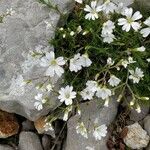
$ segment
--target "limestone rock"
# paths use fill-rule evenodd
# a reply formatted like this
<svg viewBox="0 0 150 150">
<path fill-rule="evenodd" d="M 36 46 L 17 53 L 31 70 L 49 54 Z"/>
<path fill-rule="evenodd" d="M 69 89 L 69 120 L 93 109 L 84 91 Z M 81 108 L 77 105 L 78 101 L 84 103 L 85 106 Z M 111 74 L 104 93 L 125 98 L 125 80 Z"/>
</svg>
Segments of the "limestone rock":
<svg viewBox="0 0 150 150">
<path fill-rule="evenodd" d="M 150 116 L 149 114 L 146 118 L 145 116 L 143 123 L 144 121 L 144 128 L 148 133 L 150 137 Z"/>
<path fill-rule="evenodd" d="M 29 79 L 43 76 L 45 69 L 40 67 L 37 61 L 32 62 L 30 57 L 28 58 L 29 51 L 33 51 L 37 49 L 41 49 L 45 51 L 49 51 L 53 50 L 53 47 L 49 46 L 48 41 L 55 36 L 55 29 L 58 23 L 60 18 L 60 14 L 56 10 L 48 8 L 47 6 L 40 3 L 36 0 L 0 0 L 0 14 L 6 14 L 7 9 L 11 8 L 16 12 L 13 14 L 8 16 L 3 19 L 3 23 L 0 23 L 0 109 L 5 110 L 9 112 L 16 113 L 25 117 L 33 121 L 37 119 L 58 107 L 60 103 L 57 99 L 55 94 L 52 94 L 49 101 L 50 105 L 46 107 L 41 111 L 35 110 L 34 105 L 35 100 L 34 97 L 39 91 L 33 85 L 44 80 L 46 79 L 41 78 L 36 82 L 32 85 L 23 87 L 22 81 Z M 60 1 L 56 1 L 56 4 L 59 4 L 59 9 L 63 9 L 61 10 L 67 12 L 72 8 L 74 1 L 66 0 L 62 0 Z M 52 28 L 47 28 L 45 21 L 46 21 L 52 24 Z M 59 89 L 60 82 L 56 84 L 56 89 Z"/>
<path fill-rule="evenodd" d="M 149 11 L 150 7 L 150 1 L 148 0 L 141 0 L 143 1 L 139 0 L 135 0 L 135 4 L 138 5 L 136 6 L 141 8 L 141 6 L 144 10 L 145 9 Z"/>
<path fill-rule="evenodd" d="M 21 132 L 19 138 L 19 150 L 43 150 L 41 145 L 39 137 L 34 133 L 30 132 Z"/>
<path fill-rule="evenodd" d="M 115 99 L 113 97 L 108 107 L 104 107 L 100 105 L 99 105 L 101 101 L 100 99 L 96 101 L 91 101 L 87 104 L 81 104 L 80 109 L 81 107 L 81 119 L 84 123 L 86 127 L 90 127 L 87 129 L 91 130 L 93 127 L 93 123 L 97 117 L 98 123 L 98 125 L 106 124 L 108 126 L 114 119 L 117 113 L 117 107 L 118 105 Z M 76 133 L 76 127 L 80 117 L 77 115 L 73 117 L 68 121 L 68 125 L 66 145 L 64 149 L 67 150 L 85 150 L 86 147 L 91 147 L 96 148 L 93 150 L 107 150 L 106 141 L 107 143 L 107 138 L 108 136 L 99 141 L 96 141 L 91 132 L 90 134 L 89 134 L 87 139 Z"/>
<path fill-rule="evenodd" d="M 50 130 L 46 131 L 45 132 L 45 128 L 46 122 L 45 123 L 46 117 L 42 117 L 40 118 L 34 122 L 34 125 L 39 134 L 44 134 L 51 135 L 54 139 L 55 137 L 55 132 Z"/>
<path fill-rule="evenodd" d="M 26 120 L 22 122 L 22 131 L 30 131 L 36 129 L 34 127 L 34 123 L 28 120 Z"/>
<path fill-rule="evenodd" d="M 0 110 L 0 138 L 7 138 L 14 135 L 18 133 L 19 129 L 19 125 L 16 118 L 15 118 L 14 114 L 11 114 Z"/>
<path fill-rule="evenodd" d="M 0 145 L 0 150 L 15 150 L 13 148 L 7 145 Z"/>
<path fill-rule="evenodd" d="M 128 130 L 127 136 L 124 138 L 124 143 L 130 148 L 135 149 L 139 149 L 144 148 L 148 145 L 150 138 L 145 130 L 143 130 L 143 128 L 137 123 L 135 123 L 129 126 L 127 126 Z"/>
<path fill-rule="evenodd" d="M 132 109 L 130 115 L 129 116 L 131 121 L 137 122 L 145 118 L 148 113 L 149 113 L 149 108 L 150 110 L 149 106 L 141 106 L 141 112 L 139 113 L 134 109 Z"/>
<path fill-rule="evenodd" d="M 49 136 L 48 135 L 44 135 L 42 138 L 42 145 L 44 150 L 49 150 L 50 149 L 52 142 L 51 144 L 51 140 Z"/>
</svg>

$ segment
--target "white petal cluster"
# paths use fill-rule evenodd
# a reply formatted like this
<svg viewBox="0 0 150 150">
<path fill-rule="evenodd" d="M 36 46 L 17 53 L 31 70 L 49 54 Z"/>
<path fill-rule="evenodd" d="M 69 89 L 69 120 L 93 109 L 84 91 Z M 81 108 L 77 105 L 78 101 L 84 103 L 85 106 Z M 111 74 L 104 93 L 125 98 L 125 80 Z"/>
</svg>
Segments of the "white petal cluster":
<svg viewBox="0 0 150 150">
<path fill-rule="evenodd" d="M 143 52 L 144 52 L 146 48 L 143 46 L 136 48 L 136 51 Z"/>
<path fill-rule="evenodd" d="M 81 91 L 80 95 L 82 96 L 83 100 L 89 100 L 93 99 L 94 94 L 95 93 L 91 91 L 87 88 L 86 88 L 82 91 Z"/>
<path fill-rule="evenodd" d="M 126 60 L 122 59 L 121 61 L 121 65 L 125 68 L 127 68 L 128 65 L 131 64 L 135 63 L 137 61 L 134 61 L 132 57 L 130 57 L 129 55 L 128 60 Z"/>
<path fill-rule="evenodd" d="M 89 91 L 96 92 L 97 91 L 98 83 L 97 82 L 92 80 L 88 80 L 86 83 L 87 88 Z"/>
<path fill-rule="evenodd" d="M 103 87 L 99 86 L 97 90 L 96 95 L 98 98 L 102 98 L 104 100 L 109 98 L 112 94 L 111 90 L 104 86 Z"/>
<path fill-rule="evenodd" d="M 88 138 L 87 132 L 87 128 L 86 130 L 85 126 L 83 122 L 80 123 L 79 122 L 76 128 L 76 130 L 77 134 L 81 134 L 83 137 Z"/>
<path fill-rule="evenodd" d="M 89 58 L 87 53 L 86 53 L 81 56 L 81 54 L 79 53 L 75 55 L 74 58 L 70 59 L 70 64 L 69 68 L 71 72 L 74 72 L 72 71 L 77 72 L 83 68 L 81 67 L 89 67 L 92 63 L 92 62 Z"/>
<path fill-rule="evenodd" d="M 71 105 L 67 107 L 66 106 L 63 118 L 64 121 L 67 121 L 68 120 L 69 112 L 73 111 L 72 110 L 72 105 Z"/>
<path fill-rule="evenodd" d="M 49 131 L 54 131 L 53 127 L 52 126 L 51 122 L 46 122 L 45 126 L 44 124 L 44 129 L 46 132 Z"/>
<path fill-rule="evenodd" d="M 59 57 L 55 59 L 55 54 L 52 50 L 50 53 L 46 53 L 46 56 L 41 58 L 40 66 L 41 65 L 43 67 L 48 67 L 48 70 L 47 68 L 45 75 L 46 73 L 46 76 L 54 77 L 56 74 L 58 77 L 62 77 L 60 76 L 64 73 L 64 69 L 60 66 L 66 65 L 64 64 L 66 63 L 63 57 Z"/>
<path fill-rule="evenodd" d="M 125 32 L 130 32 L 128 31 L 132 28 L 131 27 L 136 31 L 138 31 L 139 30 L 141 26 L 140 23 L 139 23 L 136 21 L 142 18 L 142 17 L 141 13 L 138 11 L 133 14 L 133 9 L 131 8 L 126 8 L 123 13 L 124 16 L 126 16 L 126 18 L 120 18 L 118 21 L 118 25 L 122 26 L 122 30 L 127 31 Z"/>
<path fill-rule="evenodd" d="M 73 91 L 73 87 L 71 86 L 66 86 L 65 88 L 61 88 L 59 91 L 59 94 L 58 99 L 60 99 L 60 102 L 65 102 L 66 105 L 71 105 L 73 103 L 73 99 L 76 98 L 76 92 Z"/>
<path fill-rule="evenodd" d="M 114 42 L 112 41 L 116 38 L 115 37 L 113 34 L 113 29 L 115 29 L 115 27 L 114 22 L 113 22 L 110 20 L 108 20 L 108 21 L 104 23 L 102 28 L 102 32 L 101 36 L 103 37 L 103 41 L 107 43 L 109 43 Z"/>
<path fill-rule="evenodd" d="M 43 100 L 43 94 L 38 93 L 35 97 L 35 101 L 36 100 L 34 104 L 34 107 L 39 111 L 43 109 L 43 104 L 44 100 L 43 102 L 44 98 Z"/>
<path fill-rule="evenodd" d="M 127 7 L 124 6 L 124 3 L 119 3 L 116 8 L 115 11 L 116 13 L 120 14 L 124 13 L 124 12 Z"/>
<path fill-rule="evenodd" d="M 88 12 L 88 14 L 86 14 L 85 19 L 91 20 L 92 19 L 93 20 L 98 19 L 99 15 L 98 17 L 98 11 L 99 13 L 102 9 L 101 6 L 97 6 L 97 1 L 91 1 L 91 5 L 90 6 L 88 5 L 85 6 L 84 11 Z"/>
<path fill-rule="evenodd" d="M 106 14 L 113 13 L 114 13 L 114 12 L 116 9 L 117 8 L 116 5 L 109 0 L 105 0 L 107 1 L 102 5 L 101 6 L 102 11 Z"/>
<path fill-rule="evenodd" d="M 11 16 L 15 14 L 16 13 L 14 9 L 13 11 L 13 8 L 8 9 L 6 10 L 6 14 Z"/>
<path fill-rule="evenodd" d="M 114 87 L 118 85 L 121 81 L 121 80 L 114 75 L 111 75 L 110 79 L 108 81 L 109 84 Z"/>
<path fill-rule="evenodd" d="M 115 62 L 112 60 L 113 59 L 109 57 L 107 60 L 107 65 L 111 66 L 114 65 Z"/>
<path fill-rule="evenodd" d="M 86 87 L 84 90 L 80 92 L 81 97 L 82 95 L 83 100 L 89 100 L 93 99 L 93 97 L 95 93 L 97 90 L 98 85 L 96 81 L 89 80 L 88 82 L 87 80 Z"/>
<path fill-rule="evenodd" d="M 100 126 L 94 128 L 93 136 L 94 136 L 96 140 L 101 140 L 103 136 L 104 137 L 105 137 L 107 133 L 107 126 L 104 124 Z"/>
<path fill-rule="evenodd" d="M 142 29 L 140 32 L 143 36 L 144 37 L 145 37 L 149 36 L 150 32 L 150 17 L 144 21 L 144 24 L 148 26 L 148 27 Z"/>
<path fill-rule="evenodd" d="M 129 79 L 133 80 L 133 83 L 139 83 L 139 82 L 144 76 L 143 72 L 140 68 L 136 67 L 135 71 L 133 70 L 129 70 L 130 74 Z"/>
</svg>

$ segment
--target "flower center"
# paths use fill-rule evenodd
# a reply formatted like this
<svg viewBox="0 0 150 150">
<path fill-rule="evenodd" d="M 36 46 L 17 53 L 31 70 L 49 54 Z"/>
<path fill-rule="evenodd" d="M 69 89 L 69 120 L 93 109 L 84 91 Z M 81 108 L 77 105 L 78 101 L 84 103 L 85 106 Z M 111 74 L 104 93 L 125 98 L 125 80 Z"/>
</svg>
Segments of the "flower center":
<svg viewBox="0 0 150 150">
<path fill-rule="evenodd" d="M 66 93 L 65 96 L 67 99 L 70 98 L 70 93 Z"/>
<path fill-rule="evenodd" d="M 57 66 L 57 63 L 55 59 L 51 61 L 50 64 L 55 66 L 56 64 Z"/>
<path fill-rule="evenodd" d="M 133 22 L 134 21 L 130 18 L 127 18 L 127 21 L 129 24 Z"/>
</svg>

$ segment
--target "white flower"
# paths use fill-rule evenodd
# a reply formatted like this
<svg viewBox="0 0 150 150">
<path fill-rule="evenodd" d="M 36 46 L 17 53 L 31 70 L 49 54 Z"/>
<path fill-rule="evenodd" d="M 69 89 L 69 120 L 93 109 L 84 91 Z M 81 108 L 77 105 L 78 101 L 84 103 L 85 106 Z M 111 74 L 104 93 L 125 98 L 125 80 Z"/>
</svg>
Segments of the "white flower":
<svg viewBox="0 0 150 150">
<path fill-rule="evenodd" d="M 102 34 L 111 34 L 112 33 L 114 28 L 115 28 L 114 22 L 113 22 L 110 20 L 109 20 L 103 24 L 102 30 Z"/>
<path fill-rule="evenodd" d="M 100 126 L 94 128 L 93 136 L 94 136 L 96 140 L 101 140 L 103 136 L 104 137 L 105 137 L 107 133 L 107 126 L 104 124 Z"/>
<path fill-rule="evenodd" d="M 86 146 L 86 150 L 95 150 L 95 148 L 94 147 Z"/>
<path fill-rule="evenodd" d="M 131 75 L 130 74 L 129 79 L 132 79 L 133 81 L 133 83 L 139 83 L 140 79 L 144 77 L 143 72 L 140 68 L 136 67 L 135 71 L 133 70 L 129 70 L 129 71 Z"/>
<path fill-rule="evenodd" d="M 108 97 L 105 101 L 104 106 L 107 107 L 109 106 L 109 103 L 110 99 Z"/>
<path fill-rule="evenodd" d="M 74 36 L 75 34 L 74 30 L 73 32 L 72 30 L 70 33 L 70 36 Z"/>
<path fill-rule="evenodd" d="M 46 53 L 46 56 L 41 59 L 41 61 L 40 65 L 44 67 L 48 67 L 48 69 L 46 71 L 46 76 L 54 77 L 56 74 L 59 78 L 64 72 L 64 69 L 60 66 L 63 66 L 65 63 L 65 61 L 63 57 L 59 57 L 56 59 L 55 60 L 55 56 L 54 52 L 51 51 L 50 53 Z"/>
<path fill-rule="evenodd" d="M 43 102 L 42 104 L 43 98 L 43 94 L 38 94 L 35 96 L 36 102 L 34 103 L 34 107 L 39 111 L 43 109 Z"/>
<path fill-rule="evenodd" d="M 92 92 L 93 92 L 93 93 L 97 91 L 98 83 L 96 81 L 88 80 L 86 83 L 87 89 Z"/>
<path fill-rule="evenodd" d="M 83 0 L 75 0 L 76 2 L 82 4 L 83 2 Z"/>
<path fill-rule="evenodd" d="M 70 64 L 69 68 L 72 73 L 72 71 L 76 72 L 82 69 L 82 66 L 81 57 L 79 53 L 75 55 L 74 58 L 70 59 Z"/>
<path fill-rule="evenodd" d="M 25 84 L 26 84 L 22 75 L 18 75 L 17 77 L 13 77 L 11 83 L 9 90 L 10 90 L 9 94 L 13 96 L 22 96 L 25 92 Z"/>
<path fill-rule="evenodd" d="M 80 123 L 79 122 L 76 128 L 76 130 L 77 134 L 81 134 L 83 137 L 88 138 L 87 132 L 87 128 L 86 130 L 85 126 L 83 122 Z"/>
<path fill-rule="evenodd" d="M 60 99 L 60 102 L 65 102 L 66 105 L 71 105 L 72 104 L 72 100 L 76 97 L 76 92 L 73 91 L 73 87 L 71 86 L 66 86 L 65 88 L 61 88 L 59 91 L 60 96 L 59 94 L 58 99 Z"/>
<path fill-rule="evenodd" d="M 125 14 L 126 18 L 120 18 L 118 21 L 118 25 L 124 26 L 122 28 L 123 31 L 124 29 L 127 33 L 129 31 L 131 27 L 136 31 L 138 31 L 139 28 L 140 30 L 141 25 L 140 27 L 140 23 L 136 22 L 138 20 L 142 18 L 142 16 L 140 12 L 138 11 L 133 14 L 133 9 L 131 8 L 126 8 L 123 14 L 124 16 Z"/>
<path fill-rule="evenodd" d="M 101 7 L 102 7 L 103 12 L 107 14 L 112 13 L 113 13 L 116 8 L 116 5 L 113 3 L 109 1 L 111 0 L 107 0 Z"/>
<path fill-rule="evenodd" d="M 121 61 L 121 65 L 125 67 L 123 68 L 127 68 L 127 67 L 129 63 L 127 60 L 123 60 L 123 58 Z"/>
<path fill-rule="evenodd" d="M 63 31 L 65 29 L 62 27 L 58 29 L 61 31 Z"/>
<path fill-rule="evenodd" d="M 131 64 L 137 62 L 133 60 L 133 57 L 130 57 L 129 55 L 128 60 L 128 64 Z"/>
<path fill-rule="evenodd" d="M 125 13 L 124 12 L 127 7 L 126 6 L 125 8 L 123 3 L 119 3 L 117 6 L 116 10 L 115 8 L 115 12 L 117 12 L 119 14 Z"/>
<path fill-rule="evenodd" d="M 143 37 L 147 37 L 150 33 L 150 16 L 148 19 L 147 18 L 145 22 L 144 20 L 144 24 L 148 26 L 148 27 L 142 29 L 140 32 L 143 36 Z"/>
<path fill-rule="evenodd" d="M 139 104 L 138 103 L 135 110 L 139 113 L 141 113 L 141 108 Z"/>
<path fill-rule="evenodd" d="M 146 59 L 148 63 L 150 62 L 150 58 L 149 58 L 147 59 Z"/>
<path fill-rule="evenodd" d="M 113 62 L 112 58 L 109 57 L 107 60 L 107 65 L 113 66 L 112 65 L 114 64 L 114 60 Z"/>
<path fill-rule="evenodd" d="M 46 90 L 49 92 L 53 90 L 54 86 L 53 84 L 49 84 L 46 86 Z"/>
<path fill-rule="evenodd" d="M 103 34 L 101 35 L 103 38 L 103 42 L 107 43 L 111 44 L 110 43 L 114 41 L 115 37 L 113 34 Z"/>
<path fill-rule="evenodd" d="M 87 88 L 86 88 L 82 91 L 81 91 L 80 95 L 82 96 L 83 100 L 89 100 L 93 99 L 94 94 L 95 93 L 91 91 Z"/>
<path fill-rule="evenodd" d="M 77 27 L 77 31 L 79 34 L 82 30 L 82 27 L 80 26 Z"/>
<path fill-rule="evenodd" d="M 136 48 L 136 51 L 143 52 L 144 52 L 146 48 L 144 46 L 140 46 L 142 47 Z"/>
<path fill-rule="evenodd" d="M 108 81 L 111 86 L 113 86 L 113 87 L 118 85 L 121 81 L 120 79 L 113 75 L 111 75 L 110 79 Z"/>
<path fill-rule="evenodd" d="M 66 121 L 68 120 L 68 116 L 70 111 L 72 111 L 72 105 L 65 108 L 65 110 L 63 120 Z"/>
<path fill-rule="evenodd" d="M 50 22 L 46 21 L 43 22 L 46 24 L 46 29 L 51 29 L 52 25 Z"/>
<path fill-rule="evenodd" d="M 91 6 L 87 5 L 86 6 L 84 9 L 84 11 L 88 12 L 88 14 L 86 14 L 85 19 L 91 20 L 92 19 L 93 20 L 98 19 L 98 11 L 99 13 L 102 9 L 101 10 L 101 6 L 97 6 L 97 1 L 92 1 L 91 4 Z"/>
<path fill-rule="evenodd" d="M 63 34 L 63 38 L 67 37 L 66 36 L 66 34 Z"/>
<path fill-rule="evenodd" d="M 86 53 L 84 54 L 80 57 L 80 60 L 83 67 L 87 67 L 91 66 L 92 62 L 89 58 L 88 54 Z"/>
<path fill-rule="evenodd" d="M 44 124 L 44 129 L 46 132 L 50 130 L 50 131 L 54 131 L 53 127 L 52 126 L 51 122 L 46 122 L 45 126 Z"/>
<path fill-rule="evenodd" d="M 103 100 L 109 98 L 109 96 L 113 95 L 112 94 L 111 90 L 105 87 L 101 87 L 99 86 L 97 90 L 96 95 L 98 98 L 102 98 Z"/>
<path fill-rule="evenodd" d="M 11 15 L 11 16 L 15 14 L 16 13 L 15 10 L 14 11 L 11 7 L 10 9 L 7 9 L 6 12 L 7 15 Z"/>
</svg>

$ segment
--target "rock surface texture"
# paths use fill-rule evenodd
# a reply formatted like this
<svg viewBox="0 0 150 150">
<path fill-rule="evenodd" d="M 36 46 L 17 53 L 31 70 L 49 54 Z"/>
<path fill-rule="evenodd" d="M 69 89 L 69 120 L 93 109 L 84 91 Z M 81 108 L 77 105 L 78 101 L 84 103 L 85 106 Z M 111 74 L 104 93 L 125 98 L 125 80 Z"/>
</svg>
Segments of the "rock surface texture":
<svg viewBox="0 0 150 150">
<path fill-rule="evenodd" d="M 34 133 L 30 132 L 21 132 L 19 138 L 19 148 L 18 146 L 19 150 L 43 150 L 41 145 L 39 137 Z"/>
<path fill-rule="evenodd" d="M 19 124 L 15 116 L 13 115 L 15 114 L 9 114 L 11 113 L 4 112 L 0 110 L 0 138 L 7 138 L 14 135 L 18 133 L 19 129 Z"/>
<path fill-rule="evenodd" d="M 148 116 L 144 118 L 144 128 L 148 133 L 149 137 L 150 135 L 150 115 L 148 115 Z"/>
<path fill-rule="evenodd" d="M 128 130 L 128 131 L 127 135 L 124 139 L 125 144 L 132 149 L 139 149 L 144 148 L 148 145 L 150 138 L 145 130 L 143 130 L 143 128 L 137 123 L 135 123 L 129 126 L 127 126 Z"/>
<path fill-rule="evenodd" d="M 0 145 L 0 150 L 15 150 L 13 148 L 7 145 Z"/>
<path fill-rule="evenodd" d="M 45 121 L 47 117 L 42 117 L 40 118 L 34 122 L 34 125 L 36 129 L 39 134 L 44 134 L 51 135 L 54 139 L 55 137 L 55 131 L 53 130 L 52 132 L 51 130 L 45 131 L 45 127 L 46 123 Z"/>
<path fill-rule="evenodd" d="M 34 105 L 35 100 L 34 97 L 38 92 L 33 85 L 31 85 L 25 88 L 22 83 L 23 79 L 29 79 L 38 77 L 43 75 L 45 69 L 43 70 L 40 68 L 36 61 L 32 62 L 30 57 L 28 58 L 29 51 L 39 50 L 43 49 L 47 51 L 53 50 L 53 47 L 49 47 L 48 40 L 54 37 L 54 32 L 60 18 L 60 14 L 56 10 L 48 8 L 44 5 L 40 3 L 36 0 L 0 0 L 0 15 L 6 14 L 7 10 L 12 8 L 13 11 L 15 11 L 11 16 L 9 15 L 4 18 L 2 23 L 0 23 L 0 109 L 19 114 L 33 121 L 39 118 L 40 116 L 45 115 L 50 111 L 56 108 L 60 103 L 56 100 L 56 96 L 52 95 L 50 99 L 50 106 L 42 111 L 35 110 Z M 58 4 L 59 9 L 64 13 L 68 12 L 73 4 L 72 0 L 52 0 L 53 4 Z M 47 28 L 45 21 L 52 23 L 52 27 Z M 58 88 L 59 84 L 55 86 Z M 43 81 L 40 78 L 39 81 Z"/>
<path fill-rule="evenodd" d="M 109 105 L 109 107 L 101 107 L 94 101 L 89 102 L 89 104 L 82 104 L 81 107 L 81 111 L 82 115 L 81 119 L 84 123 L 86 127 L 90 127 L 87 129 L 92 129 L 93 127 L 93 123 L 97 117 L 98 123 L 98 125 L 107 124 L 105 125 L 110 125 L 110 124 L 114 119 L 117 113 L 117 108 L 118 104 L 117 104 L 115 99 L 112 99 L 112 100 Z M 71 118 L 68 123 L 68 132 L 67 137 L 65 150 L 85 150 L 86 147 L 88 149 L 88 147 L 94 148 L 94 150 L 106 150 L 108 149 L 106 146 L 107 138 L 109 137 L 102 138 L 102 140 L 98 141 L 96 141 L 91 132 L 90 134 L 89 134 L 87 139 L 76 133 L 76 127 L 79 120 L 79 116 L 75 116 Z M 90 118 L 90 122 L 89 120 Z"/>
</svg>

